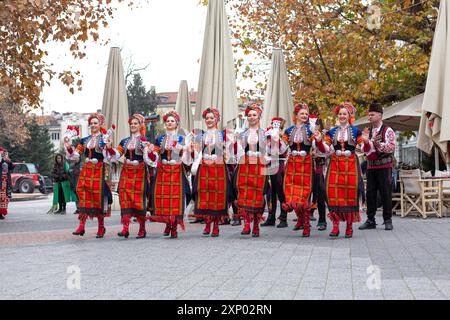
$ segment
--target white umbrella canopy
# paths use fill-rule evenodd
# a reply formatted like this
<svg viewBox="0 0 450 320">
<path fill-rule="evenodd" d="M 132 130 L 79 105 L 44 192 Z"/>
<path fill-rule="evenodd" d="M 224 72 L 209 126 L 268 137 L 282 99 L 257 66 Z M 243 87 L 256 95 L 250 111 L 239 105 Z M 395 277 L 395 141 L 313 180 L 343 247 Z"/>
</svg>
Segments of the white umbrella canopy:
<svg viewBox="0 0 450 320">
<path fill-rule="evenodd" d="M 293 103 L 292 94 L 283 53 L 281 49 L 274 49 L 272 56 L 272 65 L 269 80 L 265 94 L 264 109 L 262 121 L 262 126 L 269 127 L 272 117 L 280 117 L 286 120 L 286 125 L 290 125 L 292 122 L 291 114 L 293 110 Z"/>
<path fill-rule="evenodd" d="M 441 0 L 437 23 L 434 36 L 429 68 L 422 110 L 423 113 L 420 125 L 418 140 L 418 147 L 424 151 L 431 154 L 432 145 L 437 145 L 443 153 L 447 153 L 447 145 L 450 140 L 450 100 L 450 5 L 450 1 L 446 0 Z"/>
<path fill-rule="evenodd" d="M 124 73 L 120 52 L 120 48 L 112 47 L 110 51 L 107 73 L 106 77 L 102 108 L 102 112 L 105 116 L 105 120 L 107 128 L 110 128 L 114 123 L 116 127 L 115 133 L 113 137 L 113 145 L 116 146 L 123 139 L 129 135 L 129 129 L 128 120 L 129 116 L 128 105 Z M 111 189 L 113 192 L 113 201 L 112 210 L 120 210 L 120 203 L 117 191 L 121 168 L 120 163 L 119 166 L 112 166 L 109 175 Z"/>
<path fill-rule="evenodd" d="M 176 112 L 180 115 L 181 121 L 180 125 L 185 131 L 190 132 L 194 129 L 193 120 L 193 116 L 190 101 L 189 91 L 187 81 L 183 80 L 180 84 L 176 104 Z"/>
<path fill-rule="evenodd" d="M 236 84 L 236 78 L 234 66 L 234 62 L 227 17 L 224 2 L 223 0 L 209 0 L 201 62 L 198 90 L 198 94 L 195 115 L 195 127 L 200 128 L 206 128 L 202 119 L 202 112 L 207 108 L 213 106 L 217 108 L 221 115 L 221 123 L 218 125 L 222 128 L 226 127 L 229 121 L 233 120 L 238 115 L 238 104 Z"/>
<path fill-rule="evenodd" d="M 384 109 L 383 118 L 383 122 L 395 130 L 399 131 L 418 130 L 420 124 L 420 120 L 422 115 L 422 106 L 424 95 L 425 94 L 422 94 L 409 98 Z M 361 118 L 354 122 L 354 125 L 360 128 L 363 128 L 369 125 L 370 123 L 367 116 Z"/>
<path fill-rule="evenodd" d="M 129 129 L 128 120 L 129 116 L 128 105 L 124 73 L 120 52 L 120 48 L 112 47 L 110 51 L 108 66 L 105 84 L 102 108 L 102 112 L 105 116 L 105 120 L 107 128 L 110 128 L 112 124 L 115 124 L 116 130 L 113 139 L 113 145 L 117 145 L 121 140 L 129 135 Z"/>
</svg>

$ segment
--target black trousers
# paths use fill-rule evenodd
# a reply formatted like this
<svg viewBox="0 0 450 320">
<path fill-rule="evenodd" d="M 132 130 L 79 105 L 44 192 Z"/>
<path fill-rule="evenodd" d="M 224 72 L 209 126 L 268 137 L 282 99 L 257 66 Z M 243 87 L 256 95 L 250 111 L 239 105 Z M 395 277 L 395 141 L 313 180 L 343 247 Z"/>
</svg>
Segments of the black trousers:
<svg viewBox="0 0 450 320">
<path fill-rule="evenodd" d="M 272 207 L 271 208 L 271 212 L 269 213 L 268 220 L 274 221 L 276 218 L 277 202 L 283 203 L 286 201 L 284 192 L 283 187 L 283 176 L 280 172 L 274 175 L 270 175 L 271 189 L 271 193 L 270 195 Z M 279 220 L 287 220 L 287 213 L 280 205 L 280 213 Z"/>
<path fill-rule="evenodd" d="M 325 179 L 323 173 L 315 173 L 313 177 L 313 202 L 317 203 L 317 207 L 319 215 L 319 219 L 318 222 L 320 223 L 324 223 L 326 222 L 325 191 L 326 193 L 325 186 Z"/>
<path fill-rule="evenodd" d="M 375 216 L 377 209 L 377 197 L 378 191 L 381 198 L 383 209 L 383 217 L 384 221 L 388 221 L 392 219 L 392 191 L 391 176 L 392 168 L 386 168 L 384 169 L 368 169 L 366 173 L 367 183 L 366 197 L 367 203 L 367 212 L 368 220 L 375 221 Z"/>
<path fill-rule="evenodd" d="M 64 194 L 62 186 L 62 184 L 60 181 L 59 185 L 58 196 L 59 196 L 58 200 L 59 204 L 59 209 L 61 210 L 65 210 L 66 208 L 66 203 Z"/>
</svg>

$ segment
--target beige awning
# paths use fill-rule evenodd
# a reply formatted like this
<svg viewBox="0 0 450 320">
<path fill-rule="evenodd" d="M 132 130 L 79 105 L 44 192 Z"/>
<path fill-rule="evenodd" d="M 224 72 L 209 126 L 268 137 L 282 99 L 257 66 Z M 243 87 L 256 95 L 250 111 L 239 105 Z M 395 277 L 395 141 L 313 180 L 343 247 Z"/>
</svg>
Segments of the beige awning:
<svg viewBox="0 0 450 320">
<path fill-rule="evenodd" d="M 229 34 L 228 21 L 223 0 L 210 0 L 208 6 L 208 11 L 207 15 L 199 80 L 197 102 L 194 123 L 195 127 L 200 128 L 204 128 L 205 126 L 202 120 L 202 112 L 207 108 L 213 106 L 217 108 L 221 115 L 221 128 L 225 127 L 229 121 L 233 120 L 238 115 L 238 104 L 233 54 Z"/>
<path fill-rule="evenodd" d="M 262 123 L 263 127 L 268 127 L 272 118 L 275 117 L 280 117 L 286 120 L 286 126 L 290 125 L 292 122 L 291 114 L 293 110 L 293 102 L 291 89 L 288 76 L 282 49 L 274 49 L 272 55 L 272 65 L 267 88 L 265 94 L 264 109 Z"/>
<path fill-rule="evenodd" d="M 189 91 L 187 81 L 183 80 L 180 84 L 176 104 L 176 112 L 180 115 L 181 121 L 180 125 L 185 131 L 190 132 L 194 129 L 193 124 L 193 116 L 190 101 Z"/>
<path fill-rule="evenodd" d="M 419 129 L 421 114 L 422 116 L 422 106 L 424 94 L 420 94 L 395 104 L 391 106 L 384 109 L 383 118 L 383 122 L 393 128 L 394 130 L 399 131 L 417 130 Z M 358 127 L 363 128 L 369 125 L 368 117 L 366 116 L 355 121 L 354 125 Z"/>
<path fill-rule="evenodd" d="M 102 112 L 105 116 L 106 124 L 107 128 L 110 128 L 112 124 L 116 124 L 116 131 L 113 140 L 113 145 L 115 146 L 123 139 L 129 136 L 129 129 L 128 120 L 129 116 L 127 96 L 123 67 L 120 52 L 120 48 L 114 47 L 110 49 L 110 53 L 106 78 L 102 107 Z"/>
<path fill-rule="evenodd" d="M 418 139 L 418 147 L 429 154 L 434 144 L 438 146 L 443 153 L 447 153 L 447 144 L 450 139 L 450 41 L 450 1 L 446 0 L 441 0 L 437 23 L 434 36 L 429 68 L 423 104 L 423 116 L 421 121 Z M 427 113 L 431 114 L 427 117 Z"/>
</svg>

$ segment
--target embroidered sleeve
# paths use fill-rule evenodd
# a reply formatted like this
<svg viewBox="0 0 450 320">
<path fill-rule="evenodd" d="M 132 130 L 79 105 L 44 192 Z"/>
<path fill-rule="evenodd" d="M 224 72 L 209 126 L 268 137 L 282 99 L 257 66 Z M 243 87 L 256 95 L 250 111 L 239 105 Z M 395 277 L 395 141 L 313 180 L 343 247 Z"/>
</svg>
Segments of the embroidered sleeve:
<svg viewBox="0 0 450 320">
<path fill-rule="evenodd" d="M 327 156 L 335 152 L 332 143 L 332 139 L 330 134 L 329 131 L 324 135 L 323 136 L 321 141 L 317 141 L 316 139 L 313 139 L 313 146 L 318 152 L 320 154 L 323 156 Z"/>
<path fill-rule="evenodd" d="M 390 128 L 388 128 L 385 133 L 385 141 L 384 143 L 380 143 L 378 148 L 377 148 L 379 152 L 386 153 L 393 153 L 395 150 L 396 145 L 395 136 L 395 132 Z"/>
<path fill-rule="evenodd" d="M 80 142 L 74 150 L 73 147 L 71 147 L 66 149 L 66 158 L 69 160 L 75 160 L 80 158 L 80 155 L 84 153 L 84 148 L 82 144 Z"/>
<path fill-rule="evenodd" d="M 155 146 L 155 148 L 153 152 L 148 152 L 148 150 L 146 149 L 144 150 L 143 155 L 144 162 L 148 165 L 152 167 L 157 167 L 157 163 L 159 158 L 159 152 L 156 152 L 156 149 L 159 148 Z"/>
</svg>

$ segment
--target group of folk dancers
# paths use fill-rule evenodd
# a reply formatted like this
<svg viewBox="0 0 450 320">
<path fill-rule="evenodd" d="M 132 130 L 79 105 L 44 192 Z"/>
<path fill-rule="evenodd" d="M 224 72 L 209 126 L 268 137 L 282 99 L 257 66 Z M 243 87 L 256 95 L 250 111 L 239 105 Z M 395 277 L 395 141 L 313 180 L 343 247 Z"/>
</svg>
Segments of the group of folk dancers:
<svg viewBox="0 0 450 320">
<path fill-rule="evenodd" d="M 140 224 L 137 238 L 146 238 L 146 220 L 165 223 L 164 236 L 178 237 L 178 226 L 184 229 L 184 212 L 189 200 L 194 202 L 194 216 L 205 221 L 204 235 L 219 236 L 219 223 L 227 218 L 230 205 L 235 209 L 235 218 L 243 219 L 242 235 L 259 236 L 261 223 L 266 204 L 266 194 L 270 188 L 281 204 L 280 219 L 286 221 L 288 212 L 295 212 L 297 219 L 295 230 L 303 230 L 302 237 L 309 237 L 311 232 L 310 217 L 311 210 L 316 206 L 317 197 L 312 197 L 313 186 L 322 178 L 325 191 L 324 196 L 329 210 L 328 217 L 333 224 L 330 237 L 339 237 L 339 222 L 346 222 L 345 238 L 353 236 L 353 223 L 360 221 L 361 170 L 355 150 L 360 147 L 367 157 L 367 220 L 359 229 L 374 229 L 378 192 L 383 199 L 383 216 L 386 230 L 392 230 L 390 175 L 395 147 L 395 132 L 381 123 L 382 107 L 374 106 L 369 107 L 369 118 L 373 128 L 362 131 L 352 125 L 356 109 L 347 101 L 335 109 L 339 125 L 327 131 L 311 124 L 309 109 L 306 104 L 296 105 L 292 113 L 294 125 L 284 130 L 285 119 L 273 118 L 269 128 L 260 128 L 262 109 L 256 104 L 247 107 L 245 113 L 249 127 L 237 134 L 228 130 L 219 130 L 220 114 L 216 108 L 209 107 L 202 113 L 206 130 L 196 129 L 186 135 L 180 127 L 180 116 L 173 110 L 164 115 L 165 132 L 157 137 L 154 145 L 145 138 L 145 118 L 137 113 L 129 118 L 130 136 L 124 139 L 116 146 L 112 145 L 110 136 L 106 134 L 104 116 L 97 112 L 88 118 L 91 134 L 81 139 L 79 145 L 73 146 L 71 140 L 66 138 L 64 143 L 69 161 L 85 156 L 76 189 L 79 200 L 77 210 L 79 226 L 72 234 L 83 236 L 87 220 L 96 217 L 98 221 L 97 239 L 105 236 L 104 218 L 110 216 L 112 200 L 110 188 L 105 179 L 106 164 L 117 162 L 123 155 L 125 159 L 122 168 L 118 190 L 120 201 L 122 229 L 118 236 L 128 238 L 130 224 L 133 218 Z M 326 178 L 316 162 L 318 158 L 327 160 Z M 192 188 L 187 179 L 187 174 L 192 174 Z"/>
</svg>

